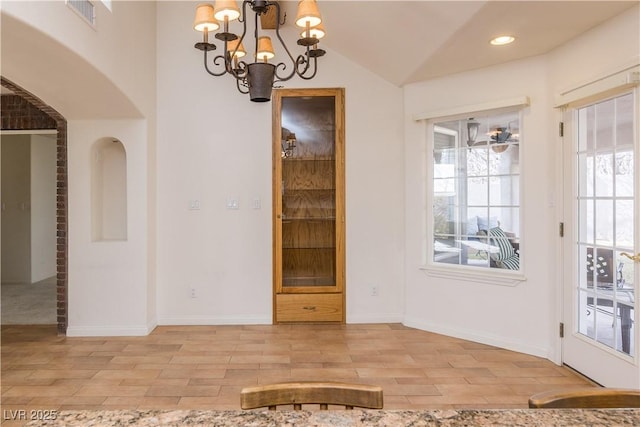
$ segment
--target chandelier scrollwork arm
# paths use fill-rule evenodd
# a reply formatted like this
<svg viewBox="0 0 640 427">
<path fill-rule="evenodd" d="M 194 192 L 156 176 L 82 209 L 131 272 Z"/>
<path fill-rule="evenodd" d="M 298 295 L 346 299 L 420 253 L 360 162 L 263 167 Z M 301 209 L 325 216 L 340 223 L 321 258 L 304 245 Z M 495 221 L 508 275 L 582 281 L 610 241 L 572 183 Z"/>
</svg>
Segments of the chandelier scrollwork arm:
<svg viewBox="0 0 640 427">
<path fill-rule="evenodd" d="M 223 75 L 227 73 L 226 65 L 226 61 L 222 55 L 218 55 L 213 58 L 212 62 L 215 66 L 219 67 L 224 65 L 224 68 L 219 72 L 212 71 L 209 67 L 208 62 L 208 54 L 206 49 L 204 52 L 204 66 L 206 71 L 211 75 L 218 77 Z M 224 61 L 221 65 L 220 60 Z"/>
<path fill-rule="evenodd" d="M 301 55 L 298 58 L 298 64 L 303 60 L 305 64 L 305 68 L 302 73 L 298 73 L 299 77 L 305 80 L 309 80 L 313 79 L 316 75 L 317 71 L 317 58 L 312 56 L 312 60 L 307 56 L 306 58 Z M 306 73 L 310 68 L 311 62 L 313 62 L 313 68 L 312 66 L 313 71 L 310 75 L 306 75 Z"/>
</svg>

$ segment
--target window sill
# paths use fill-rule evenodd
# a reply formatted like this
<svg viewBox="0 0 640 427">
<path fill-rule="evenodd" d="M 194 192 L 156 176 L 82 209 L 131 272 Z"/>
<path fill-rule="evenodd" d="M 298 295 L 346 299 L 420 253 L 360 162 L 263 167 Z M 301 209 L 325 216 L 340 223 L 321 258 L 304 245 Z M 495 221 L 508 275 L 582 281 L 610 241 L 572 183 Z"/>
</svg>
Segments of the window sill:
<svg viewBox="0 0 640 427">
<path fill-rule="evenodd" d="M 480 283 L 494 285 L 514 287 L 527 280 L 522 272 L 515 272 L 496 269 L 492 269 L 497 271 L 485 271 L 485 268 L 469 267 L 463 267 L 457 268 L 449 266 L 443 267 L 432 265 L 424 265 L 419 268 L 425 272 L 428 276 L 461 280 Z"/>
</svg>

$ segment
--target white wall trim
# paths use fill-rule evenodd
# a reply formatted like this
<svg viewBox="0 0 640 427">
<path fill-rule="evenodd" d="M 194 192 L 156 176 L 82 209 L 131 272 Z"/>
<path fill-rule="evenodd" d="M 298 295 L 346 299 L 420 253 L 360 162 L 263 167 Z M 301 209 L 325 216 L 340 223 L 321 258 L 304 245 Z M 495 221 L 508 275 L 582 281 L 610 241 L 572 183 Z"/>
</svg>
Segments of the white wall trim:
<svg viewBox="0 0 640 427">
<path fill-rule="evenodd" d="M 570 88 L 562 91 L 556 95 L 554 105 L 557 108 L 563 107 L 582 100 L 588 99 L 606 92 L 627 87 L 632 87 L 640 84 L 640 70 L 639 59 L 635 59 L 634 64 L 624 66 L 620 69 L 594 77 L 590 81 L 581 83 Z"/>
<path fill-rule="evenodd" d="M 152 320 L 147 322 L 147 329 L 149 332 L 147 333 L 151 333 L 158 325 L 157 321 L 154 319 Z"/>
<path fill-rule="evenodd" d="M 57 129 L 34 129 L 32 130 L 0 130 L 0 135 L 53 135 L 57 135 Z"/>
<path fill-rule="evenodd" d="M 492 285 L 509 286 L 516 286 L 528 279 L 525 276 L 522 272 L 504 271 L 483 271 L 493 269 L 486 269 L 452 266 L 438 266 L 430 264 L 428 265 L 420 266 L 419 269 L 425 272 L 428 276 L 435 277 L 468 281 Z"/>
<path fill-rule="evenodd" d="M 372 324 L 381 323 L 402 323 L 404 317 L 400 314 L 394 313 L 389 313 L 385 314 L 362 315 L 350 316 L 347 313 L 347 324 L 359 324 L 374 323 Z"/>
<path fill-rule="evenodd" d="M 179 325 L 241 325 L 272 324 L 272 317 L 257 317 L 223 316 L 219 317 L 215 316 L 204 316 L 194 315 L 192 316 L 159 316 L 158 321 L 158 326 Z"/>
<path fill-rule="evenodd" d="M 155 327 L 151 328 L 151 325 L 131 326 L 108 326 L 68 326 L 66 334 L 69 337 L 81 337 L 104 336 L 148 336 Z"/>
<path fill-rule="evenodd" d="M 449 327 L 445 325 L 426 322 L 416 318 L 406 318 L 402 323 L 406 326 L 461 339 L 493 346 L 513 351 L 548 359 L 550 350 L 546 348 L 529 345 L 525 342 L 506 340 L 499 336 L 487 334 L 481 331 L 453 327 Z"/>
<path fill-rule="evenodd" d="M 519 96 L 512 98 L 497 100 L 479 104 L 458 106 L 450 108 L 434 110 L 413 115 L 412 117 L 414 121 L 427 120 L 452 116 L 458 116 L 464 114 L 472 114 L 490 110 L 508 109 L 516 107 L 520 108 L 528 106 L 530 103 L 528 96 Z"/>
</svg>

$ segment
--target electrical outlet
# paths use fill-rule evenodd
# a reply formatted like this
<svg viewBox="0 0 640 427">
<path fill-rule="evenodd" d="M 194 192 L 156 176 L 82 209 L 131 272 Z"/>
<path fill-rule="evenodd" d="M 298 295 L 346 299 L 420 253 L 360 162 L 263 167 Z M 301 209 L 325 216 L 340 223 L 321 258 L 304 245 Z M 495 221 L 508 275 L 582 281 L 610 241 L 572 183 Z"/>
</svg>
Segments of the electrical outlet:
<svg viewBox="0 0 640 427">
<path fill-rule="evenodd" d="M 371 287 L 371 296 L 378 296 L 378 287 L 374 285 L 374 286 Z"/>
<path fill-rule="evenodd" d="M 196 289 L 193 287 L 191 287 L 190 290 L 190 297 L 192 298 L 196 298 Z"/>
</svg>

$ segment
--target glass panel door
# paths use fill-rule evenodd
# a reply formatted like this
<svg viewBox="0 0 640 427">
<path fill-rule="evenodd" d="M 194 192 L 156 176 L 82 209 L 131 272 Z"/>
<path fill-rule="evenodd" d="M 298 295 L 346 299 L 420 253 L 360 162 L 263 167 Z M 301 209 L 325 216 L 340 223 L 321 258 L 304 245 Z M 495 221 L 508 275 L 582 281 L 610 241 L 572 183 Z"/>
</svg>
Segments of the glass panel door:
<svg viewBox="0 0 640 427">
<path fill-rule="evenodd" d="M 282 188 L 282 288 L 305 286 L 336 286 L 336 223 L 335 124 L 335 99 L 331 96 L 294 96 L 282 98 Z"/>
<path fill-rule="evenodd" d="M 579 330 L 581 334 L 617 351 L 630 355 L 635 349 L 632 318 L 634 314 L 634 262 L 620 254 L 634 252 L 634 189 L 633 94 L 627 94 L 622 96 L 577 109 L 578 127 L 578 217 L 579 231 L 577 243 L 578 247 L 578 272 Z"/>
<path fill-rule="evenodd" d="M 636 130 L 636 99 L 632 92 L 573 109 L 570 113 L 573 124 L 572 183 L 565 188 L 571 188 L 575 224 L 569 237 L 567 252 L 573 254 L 572 271 L 566 276 L 565 301 L 572 301 L 572 306 L 565 313 L 572 332 L 563 342 L 563 361 L 605 386 L 636 387 L 640 381 L 637 363 L 636 293 L 639 264 L 632 259 L 638 248 L 636 240 L 638 211 L 636 200 L 638 190 L 635 171 L 637 143 Z"/>
</svg>

